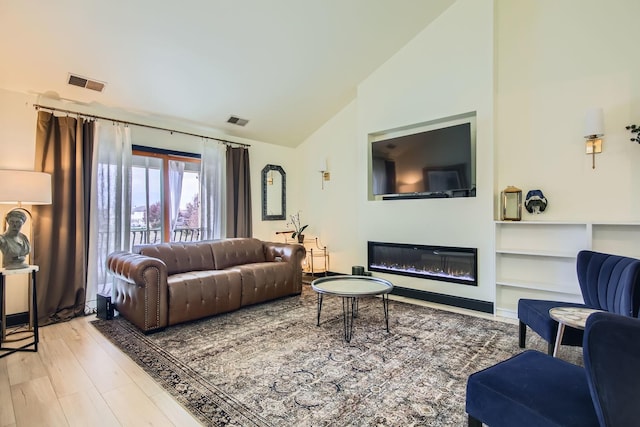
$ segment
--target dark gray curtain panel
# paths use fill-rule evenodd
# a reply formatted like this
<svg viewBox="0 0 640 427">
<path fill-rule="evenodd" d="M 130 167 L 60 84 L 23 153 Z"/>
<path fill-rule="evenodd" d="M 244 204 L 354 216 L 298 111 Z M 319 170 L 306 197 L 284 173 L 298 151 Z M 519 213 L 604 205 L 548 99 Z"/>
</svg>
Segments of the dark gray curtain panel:
<svg viewBox="0 0 640 427">
<path fill-rule="evenodd" d="M 227 195 L 226 218 L 226 231 L 227 237 L 252 237 L 252 218 L 250 180 L 249 153 L 248 149 L 243 147 L 227 147 L 226 158 L 226 191 Z"/>
<path fill-rule="evenodd" d="M 57 117 L 48 112 L 38 111 L 36 142 L 35 170 L 52 174 L 52 205 L 34 206 L 34 263 L 40 267 L 37 279 L 38 307 L 40 322 L 44 325 L 70 319 L 84 313 L 86 286 L 90 192 L 90 171 L 94 137 L 94 123 L 80 118 L 66 117 Z"/>
</svg>

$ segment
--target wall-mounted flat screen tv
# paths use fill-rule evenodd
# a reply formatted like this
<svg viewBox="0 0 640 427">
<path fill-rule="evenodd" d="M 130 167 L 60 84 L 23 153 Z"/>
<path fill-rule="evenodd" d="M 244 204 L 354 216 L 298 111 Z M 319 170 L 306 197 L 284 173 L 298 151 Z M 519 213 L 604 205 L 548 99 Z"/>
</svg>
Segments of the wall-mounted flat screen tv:
<svg viewBox="0 0 640 427">
<path fill-rule="evenodd" d="M 471 134 L 476 130 L 470 121 L 458 124 L 435 128 L 428 130 L 396 137 L 374 140 L 371 146 L 371 188 L 374 196 L 380 196 L 384 199 L 413 198 L 475 197 L 475 135 Z"/>
</svg>

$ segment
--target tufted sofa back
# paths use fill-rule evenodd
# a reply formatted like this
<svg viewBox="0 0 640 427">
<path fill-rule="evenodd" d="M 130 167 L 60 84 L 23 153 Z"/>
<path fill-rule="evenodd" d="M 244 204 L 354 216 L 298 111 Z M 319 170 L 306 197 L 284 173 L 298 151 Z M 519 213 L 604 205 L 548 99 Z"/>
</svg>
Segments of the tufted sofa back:
<svg viewBox="0 0 640 427">
<path fill-rule="evenodd" d="M 138 246 L 134 247 L 134 252 L 162 260 L 167 266 L 167 275 L 192 271 L 221 270 L 238 265 L 262 262 L 266 261 L 265 252 L 262 241 L 254 238 L 231 238 L 227 239 L 193 242 L 175 242 Z"/>
<path fill-rule="evenodd" d="M 214 241 L 210 243 L 215 263 L 215 269 L 221 270 L 238 265 L 265 262 L 266 260 L 262 241 L 254 238 L 230 238 L 225 240 Z"/>
<path fill-rule="evenodd" d="M 180 242 L 165 243 L 141 246 L 134 247 L 134 251 L 146 256 L 157 258 L 163 261 L 166 265 L 168 275 L 190 271 L 214 270 L 215 266 L 211 246 L 212 241 L 202 241 L 198 242 L 188 242 L 184 243 Z"/>
<path fill-rule="evenodd" d="M 578 252 L 576 267 L 578 279 L 585 304 L 591 307 L 626 316 L 638 317 L 640 307 L 640 260 L 623 256 L 607 254 L 585 250 Z"/>
</svg>

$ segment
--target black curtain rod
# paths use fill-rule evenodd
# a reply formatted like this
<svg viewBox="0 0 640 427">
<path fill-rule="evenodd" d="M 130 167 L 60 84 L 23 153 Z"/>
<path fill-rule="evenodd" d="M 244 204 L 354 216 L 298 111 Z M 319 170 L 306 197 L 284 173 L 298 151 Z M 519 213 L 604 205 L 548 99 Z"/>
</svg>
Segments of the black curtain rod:
<svg viewBox="0 0 640 427">
<path fill-rule="evenodd" d="M 185 135 L 207 139 L 217 141 L 225 144 L 226 145 L 236 145 L 244 147 L 250 147 L 250 145 L 242 143 L 230 141 L 218 138 L 202 135 L 176 130 L 132 122 L 89 114 L 53 107 L 45 106 L 37 104 L 33 104 L 36 110 L 43 109 L 61 112 L 94 119 L 99 119 L 130 125 L 149 128 L 173 133 L 177 133 Z"/>
</svg>

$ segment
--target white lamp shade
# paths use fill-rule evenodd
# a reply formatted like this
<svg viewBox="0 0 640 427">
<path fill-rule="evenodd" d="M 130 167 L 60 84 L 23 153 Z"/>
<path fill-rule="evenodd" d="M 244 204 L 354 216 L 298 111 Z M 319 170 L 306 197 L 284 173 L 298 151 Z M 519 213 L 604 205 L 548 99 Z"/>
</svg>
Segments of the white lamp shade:
<svg viewBox="0 0 640 427">
<path fill-rule="evenodd" d="M 46 205 L 52 203 L 51 186 L 51 175 L 47 173 L 23 170 L 0 170 L 0 204 L 16 204 L 39 205 Z"/>
<path fill-rule="evenodd" d="M 594 137 L 599 137 L 604 135 L 603 112 L 602 108 L 592 108 L 587 111 L 585 118 L 585 123 L 584 134 L 585 138 Z"/>
<path fill-rule="evenodd" d="M 327 160 L 326 158 L 320 158 L 318 164 L 319 170 L 320 172 L 324 172 L 328 171 Z"/>
</svg>

